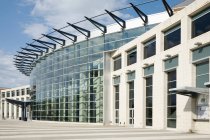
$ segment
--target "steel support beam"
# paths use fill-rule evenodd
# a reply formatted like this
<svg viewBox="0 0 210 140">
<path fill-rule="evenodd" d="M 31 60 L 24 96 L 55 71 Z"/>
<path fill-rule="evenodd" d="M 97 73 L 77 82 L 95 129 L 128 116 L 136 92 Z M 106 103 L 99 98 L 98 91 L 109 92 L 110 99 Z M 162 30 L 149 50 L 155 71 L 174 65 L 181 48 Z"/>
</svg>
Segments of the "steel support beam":
<svg viewBox="0 0 210 140">
<path fill-rule="evenodd" d="M 65 46 L 65 40 L 63 39 L 52 36 L 44 34 L 42 34 L 42 35 L 55 42 L 63 46 Z M 60 41 L 60 42 L 59 43 L 59 41 Z M 61 42 L 63 43 L 60 43 Z"/>
<path fill-rule="evenodd" d="M 122 28 L 122 29 L 126 28 L 126 22 L 124 20 L 117 16 L 107 10 L 104 10 L 118 23 Z"/>
<path fill-rule="evenodd" d="M 61 34 L 74 42 L 78 41 L 77 40 L 77 36 L 63 31 L 53 28 L 55 31 Z"/>
<path fill-rule="evenodd" d="M 50 48 L 42 46 L 31 44 L 26 43 L 27 45 L 32 47 L 38 50 L 43 51 L 42 49 L 44 49 L 47 54 L 49 50 L 49 49 Z"/>
<path fill-rule="evenodd" d="M 88 38 L 90 37 L 90 31 L 75 25 L 71 24 L 67 22 L 68 26 L 69 25 L 82 34 Z"/>
<path fill-rule="evenodd" d="M 54 43 L 44 41 L 40 40 L 32 39 L 35 41 L 47 47 L 52 49 L 56 49 L 56 44 Z M 51 46 L 50 47 L 50 45 L 51 45 Z M 51 47 L 52 46 L 54 47 Z"/>
<path fill-rule="evenodd" d="M 166 0 L 162 0 L 162 2 L 167 12 L 170 17 L 174 15 L 172 14 L 174 14 L 172 9 L 169 5 Z"/>
<path fill-rule="evenodd" d="M 148 16 L 137 7 L 131 3 L 130 4 L 135 11 L 142 20 L 146 26 L 147 22 L 148 24 Z"/>
<path fill-rule="evenodd" d="M 107 31 L 107 27 L 104 25 L 94 20 L 92 20 L 92 19 L 85 16 L 86 19 L 90 22 L 96 27 L 100 30 L 105 34 Z"/>
</svg>

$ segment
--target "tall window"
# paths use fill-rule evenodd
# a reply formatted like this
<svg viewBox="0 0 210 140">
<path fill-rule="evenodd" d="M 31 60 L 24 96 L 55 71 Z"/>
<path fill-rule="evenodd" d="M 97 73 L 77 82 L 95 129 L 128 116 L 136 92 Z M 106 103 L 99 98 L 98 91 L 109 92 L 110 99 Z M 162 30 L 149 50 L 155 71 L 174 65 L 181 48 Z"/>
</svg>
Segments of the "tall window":
<svg viewBox="0 0 210 140">
<path fill-rule="evenodd" d="M 164 50 L 170 49 L 171 48 L 181 43 L 181 28 L 180 24 L 172 28 L 165 32 L 164 33 Z"/>
<path fill-rule="evenodd" d="M 2 98 L 5 98 L 5 92 L 2 92 Z"/>
<path fill-rule="evenodd" d="M 25 89 L 21 89 L 21 95 L 25 95 Z"/>
<path fill-rule="evenodd" d="M 146 80 L 146 126 L 152 126 L 152 118 L 153 114 L 152 116 L 153 113 L 152 108 L 153 110 L 152 106 L 153 108 L 153 102 L 152 104 L 153 100 L 153 93 L 152 89 L 153 83 L 152 77 L 147 77 Z"/>
<path fill-rule="evenodd" d="M 28 96 L 30 93 L 30 89 L 28 88 L 26 90 Z"/>
<path fill-rule="evenodd" d="M 136 63 L 137 59 L 137 53 L 136 48 L 133 49 L 127 52 L 127 64 L 128 66 L 132 64 Z"/>
<path fill-rule="evenodd" d="M 207 61 L 208 62 L 204 62 L 196 65 L 196 87 L 203 88 L 207 87 L 204 85 L 205 82 L 209 82 L 209 62 Z"/>
<path fill-rule="evenodd" d="M 202 88 L 206 88 L 204 84 L 205 82 L 209 82 L 209 62 L 207 61 L 208 62 L 204 62 L 196 65 L 196 87 Z M 200 119 L 209 119 L 209 95 L 199 95 L 197 98 L 197 118 Z"/>
<path fill-rule="evenodd" d="M 7 97 L 10 97 L 10 91 L 5 92 L 7 93 Z"/>
<path fill-rule="evenodd" d="M 114 71 L 121 69 L 121 56 L 117 56 L 119 57 L 114 58 Z"/>
<path fill-rule="evenodd" d="M 192 38 L 193 38 L 202 34 L 206 32 L 210 31 L 210 7 L 207 8 L 207 9 L 199 13 L 193 17 L 192 18 Z"/>
<path fill-rule="evenodd" d="M 130 81 L 129 83 L 128 81 L 129 91 L 129 124 L 134 124 L 134 81 Z"/>
<path fill-rule="evenodd" d="M 176 70 L 172 71 L 171 71 L 167 73 L 168 77 L 168 91 L 167 100 L 168 100 L 167 105 L 167 127 L 174 128 L 176 128 L 176 94 L 171 92 L 169 92 L 169 89 L 176 88 Z"/>
<path fill-rule="evenodd" d="M 19 90 L 16 90 L 16 96 L 19 96 Z"/>
<path fill-rule="evenodd" d="M 148 58 L 156 54 L 156 39 L 154 38 L 148 41 L 144 44 L 144 59 Z"/>
<path fill-rule="evenodd" d="M 12 93 L 12 97 L 16 96 L 15 95 L 15 91 L 10 92 Z"/>
<path fill-rule="evenodd" d="M 119 85 L 116 85 L 115 88 L 115 123 L 117 123 L 118 125 L 119 121 Z"/>
</svg>

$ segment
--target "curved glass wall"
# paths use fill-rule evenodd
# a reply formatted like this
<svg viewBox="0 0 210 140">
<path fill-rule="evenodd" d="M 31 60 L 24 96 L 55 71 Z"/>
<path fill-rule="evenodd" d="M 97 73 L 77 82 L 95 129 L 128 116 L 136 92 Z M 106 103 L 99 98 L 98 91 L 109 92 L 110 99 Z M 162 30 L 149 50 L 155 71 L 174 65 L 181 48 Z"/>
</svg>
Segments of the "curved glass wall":
<svg viewBox="0 0 210 140">
<path fill-rule="evenodd" d="M 94 38 L 80 42 L 74 44 L 64 48 L 57 50 L 52 53 L 47 55 L 38 62 L 32 71 L 30 76 L 31 80 L 31 87 L 35 93 L 32 96 L 32 100 L 34 100 L 34 104 L 32 106 L 32 115 L 34 120 L 44 120 L 77 122 L 81 122 L 102 123 L 103 121 L 103 52 L 106 51 L 115 49 L 127 43 L 156 25 L 147 25 L 147 26 L 126 30 Z"/>
</svg>

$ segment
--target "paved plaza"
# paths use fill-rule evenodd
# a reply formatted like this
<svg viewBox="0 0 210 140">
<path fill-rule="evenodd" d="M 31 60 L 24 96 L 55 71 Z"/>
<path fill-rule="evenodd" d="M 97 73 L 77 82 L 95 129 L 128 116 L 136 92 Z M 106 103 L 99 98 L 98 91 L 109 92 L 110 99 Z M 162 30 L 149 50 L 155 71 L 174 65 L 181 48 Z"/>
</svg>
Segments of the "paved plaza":
<svg viewBox="0 0 210 140">
<path fill-rule="evenodd" d="M 103 140 L 101 139 L 110 140 L 114 139 L 119 140 L 186 140 L 210 140 L 210 135 L 199 134 L 189 133 L 184 133 L 172 131 L 160 130 L 143 129 L 137 128 L 133 128 L 117 127 L 109 126 L 103 127 L 105 126 L 82 125 L 66 123 L 50 122 L 44 122 L 30 121 L 26 122 L 18 121 L 4 120 L 0 120 L 0 140 L 65 140 L 69 139 L 84 140 Z"/>
</svg>

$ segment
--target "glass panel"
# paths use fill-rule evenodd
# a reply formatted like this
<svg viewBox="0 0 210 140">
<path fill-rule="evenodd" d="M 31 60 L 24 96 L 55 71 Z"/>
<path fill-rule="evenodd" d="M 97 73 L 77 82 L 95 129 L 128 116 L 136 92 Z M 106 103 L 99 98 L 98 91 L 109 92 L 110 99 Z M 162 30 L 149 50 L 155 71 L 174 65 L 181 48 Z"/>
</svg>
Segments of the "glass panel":
<svg viewBox="0 0 210 140">
<path fill-rule="evenodd" d="M 127 64 L 128 66 L 132 64 L 136 63 L 137 57 L 137 55 L 136 48 L 128 52 L 127 53 Z"/>
<path fill-rule="evenodd" d="M 156 54 L 156 41 L 154 37 L 152 40 L 150 40 L 144 44 L 144 59 L 148 58 Z"/>
<path fill-rule="evenodd" d="M 195 16 L 193 17 L 192 26 L 192 38 L 193 38 L 209 31 L 210 31 L 210 11 L 209 6 L 208 8 L 200 13 L 199 13 Z"/>
<path fill-rule="evenodd" d="M 114 71 L 119 70 L 117 69 L 121 69 L 121 56 L 120 56 L 116 58 L 114 58 Z"/>
<path fill-rule="evenodd" d="M 168 30 L 170 31 L 165 32 L 164 41 L 164 50 L 170 49 L 171 48 L 181 43 L 181 29 L 179 24 L 178 26 L 174 27 L 175 28 Z"/>
<path fill-rule="evenodd" d="M 167 122 L 167 126 L 171 128 L 176 128 L 176 119 L 168 119 Z"/>
<path fill-rule="evenodd" d="M 154 73 L 154 65 L 144 68 L 144 76 L 146 76 L 150 75 Z"/>
<path fill-rule="evenodd" d="M 178 57 L 174 57 L 174 58 L 169 59 L 165 61 L 165 70 L 166 70 L 177 67 L 178 65 Z"/>
</svg>

